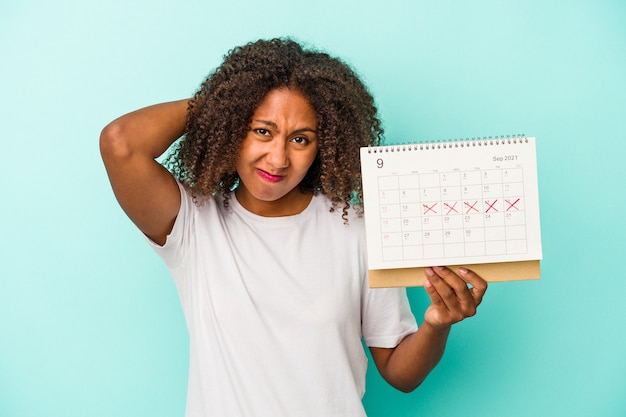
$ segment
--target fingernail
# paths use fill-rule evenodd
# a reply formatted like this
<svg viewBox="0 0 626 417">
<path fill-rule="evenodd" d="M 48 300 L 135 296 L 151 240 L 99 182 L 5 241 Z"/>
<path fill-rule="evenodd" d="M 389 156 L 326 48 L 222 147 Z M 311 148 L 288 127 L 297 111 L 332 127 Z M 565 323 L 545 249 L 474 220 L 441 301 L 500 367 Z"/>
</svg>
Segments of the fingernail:
<svg viewBox="0 0 626 417">
<path fill-rule="evenodd" d="M 430 286 L 431 288 L 432 284 L 427 278 L 424 282 L 424 286 L 429 288 Z"/>
<path fill-rule="evenodd" d="M 465 268 L 462 267 L 458 269 L 459 273 L 463 275 L 467 274 L 468 272 L 469 271 Z"/>
<path fill-rule="evenodd" d="M 429 267 L 428 267 L 424 269 L 426 275 L 428 276 L 432 276 L 434 275 L 434 271 Z"/>
</svg>

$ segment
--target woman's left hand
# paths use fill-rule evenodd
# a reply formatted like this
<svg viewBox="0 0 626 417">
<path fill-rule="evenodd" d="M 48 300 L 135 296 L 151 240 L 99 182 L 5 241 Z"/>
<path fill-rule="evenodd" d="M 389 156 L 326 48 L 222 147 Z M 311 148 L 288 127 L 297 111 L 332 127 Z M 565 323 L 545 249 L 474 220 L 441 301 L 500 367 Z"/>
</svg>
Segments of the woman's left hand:
<svg viewBox="0 0 626 417">
<path fill-rule="evenodd" d="M 424 286 L 431 299 L 431 304 L 425 312 L 424 321 L 435 328 L 445 328 L 464 319 L 475 315 L 478 306 L 481 302 L 487 289 L 487 282 L 475 273 L 465 268 L 459 268 L 459 275 L 447 267 L 424 268 L 426 279 Z"/>
</svg>

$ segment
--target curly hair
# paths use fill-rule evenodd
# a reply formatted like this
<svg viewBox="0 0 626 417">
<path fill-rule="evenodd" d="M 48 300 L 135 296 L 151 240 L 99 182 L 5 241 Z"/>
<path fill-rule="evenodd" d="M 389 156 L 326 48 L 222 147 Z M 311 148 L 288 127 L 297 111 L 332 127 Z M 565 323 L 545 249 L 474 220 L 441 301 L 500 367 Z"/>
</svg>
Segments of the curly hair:
<svg viewBox="0 0 626 417">
<path fill-rule="evenodd" d="M 261 40 L 232 49 L 225 57 L 223 63 L 207 77 L 189 103 L 186 132 L 163 163 L 198 202 L 221 191 L 228 205 L 228 193 L 237 188 L 239 177 L 235 169 L 239 148 L 248 131 L 255 110 L 270 91 L 279 88 L 287 88 L 303 93 L 317 114 L 318 154 L 299 186 L 301 190 L 325 194 L 332 202 L 331 211 L 342 207 L 344 221 L 351 203 L 362 214 L 362 190 L 359 152 L 360 146 L 377 145 L 381 143 L 383 131 L 372 96 L 354 71 L 344 62 L 323 52 L 305 48 L 287 37 L 268 40 Z"/>
</svg>

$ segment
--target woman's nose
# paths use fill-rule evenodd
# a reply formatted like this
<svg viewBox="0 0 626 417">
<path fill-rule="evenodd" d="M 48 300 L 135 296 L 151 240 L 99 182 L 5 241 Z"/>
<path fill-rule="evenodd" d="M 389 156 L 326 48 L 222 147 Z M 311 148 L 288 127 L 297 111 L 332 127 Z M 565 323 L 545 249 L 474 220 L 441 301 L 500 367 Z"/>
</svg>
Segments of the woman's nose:
<svg viewBox="0 0 626 417">
<path fill-rule="evenodd" d="M 289 162 L 288 156 L 287 145 L 286 141 L 278 139 L 272 141 L 267 157 L 270 164 L 275 168 L 284 168 L 288 166 Z"/>
</svg>

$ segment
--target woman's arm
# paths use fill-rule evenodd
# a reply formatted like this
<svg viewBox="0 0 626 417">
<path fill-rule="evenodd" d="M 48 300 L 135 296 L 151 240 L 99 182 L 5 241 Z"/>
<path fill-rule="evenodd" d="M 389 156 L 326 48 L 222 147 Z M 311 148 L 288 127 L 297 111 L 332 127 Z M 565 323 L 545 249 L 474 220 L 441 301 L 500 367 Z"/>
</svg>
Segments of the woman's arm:
<svg viewBox="0 0 626 417">
<path fill-rule="evenodd" d="M 181 100 L 147 107 L 127 114 L 113 121 L 104 128 L 100 136 L 100 150 L 115 196 L 125 212 L 141 231 L 158 244 L 163 245 L 172 228 L 180 206 L 180 192 L 173 176 L 155 159 L 166 151 L 171 144 L 183 135 L 186 126 L 188 100 Z"/>
<path fill-rule="evenodd" d="M 480 277 L 471 271 L 460 268 L 461 278 L 448 268 L 438 267 L 425 269 L 426 279 L 424 286 L 432 301 L 424 316 L 424 321 L 417 331 L 403 339 L 397 347 L 391 349 L 383 348 L 369 348 L 375 363 L 383 378 L 394 387 L 405 392 L 410 392 L 419 386 L 442 357 L 452 324 L 474 315 L 478 306 L 481 302 L 488 284 Z M 468 288 L 467 283 L 472 285 Z"/>
</svg>

